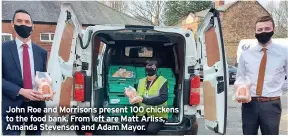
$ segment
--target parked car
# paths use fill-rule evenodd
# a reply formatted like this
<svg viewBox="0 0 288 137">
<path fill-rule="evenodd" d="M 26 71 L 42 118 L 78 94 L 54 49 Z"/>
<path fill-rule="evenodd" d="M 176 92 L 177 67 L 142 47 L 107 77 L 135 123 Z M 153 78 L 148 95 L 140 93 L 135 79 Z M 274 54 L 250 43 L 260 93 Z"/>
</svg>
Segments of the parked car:
<svg viewBox="0 0 288 137">
<path fill-rule="evenodd" d="M 234 66 L 229 65 L 228 67 L 229 77 L 229 83 L 231 84 L 235 84 L 233 83 L 237 80 L 236 79 L 237 68 Z"/>
</svg>

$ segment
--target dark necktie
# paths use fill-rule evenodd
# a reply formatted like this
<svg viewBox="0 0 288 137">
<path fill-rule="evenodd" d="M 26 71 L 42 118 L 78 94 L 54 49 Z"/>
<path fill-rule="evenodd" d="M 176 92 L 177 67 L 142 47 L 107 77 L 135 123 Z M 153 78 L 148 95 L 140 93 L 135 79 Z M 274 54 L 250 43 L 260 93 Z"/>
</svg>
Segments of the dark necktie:
<svg viewBox="0 0 288 137">
<path fill-rule="evenodd" d="M 257 86 L 256 90 L 256 94 L 257 96 L 261 96 L 263 91 L 263 87 L 265 74 L 266 67 L 267 57 L 267 50 L 268 49 L 264 48 L 262 50 L 264 53 L 260 64 L 258 76 Z"/>
<path fill-rule="evenodd" d="M 24 85 L 24 89 L 33 89 L 32 83 L 31 72 L 30 61 L 28 49 L 28 45 L 26 44 L 24 44 L 22 45 L 23 49 L 23 77 Z"/>
</svg>

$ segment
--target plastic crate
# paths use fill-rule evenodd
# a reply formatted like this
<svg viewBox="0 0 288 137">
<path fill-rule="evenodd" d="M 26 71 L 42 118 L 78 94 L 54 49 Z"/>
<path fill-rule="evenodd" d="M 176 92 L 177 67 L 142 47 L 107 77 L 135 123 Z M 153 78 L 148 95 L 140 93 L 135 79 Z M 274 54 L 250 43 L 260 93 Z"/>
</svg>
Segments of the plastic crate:
<svg viewBox="0 0 288 137">
<path fill-rule="evenodd" d="M 169 119 L 173 118 L 173 114 L 175 113 L 170 112 L 172 113 L 168 113 L 168 119 Z M 173 104 L 172 106 L 168 106 L 168 108 L 174 108 Z"/>
<path fill-rule="evenodd" d="M 116 84 L 121 86 L 121 85 L 125 86 L 123 85 L 129 85 L 134 86 L 136 78 L 134 81 L 108 81 L 109 86 L 110 85 L 113 84 L 111 85 L 116 85 Z"/>
<path fill-rule="evenodd" d="M 169 88 L 168 90 L 168 94 L 174 94 L 174 89 Z"/>
<path fill-rule="evenodd" d="M 170 84 L 168 81 L 168 88 L 169 90 L 173 90 L 173 92 L 175 88 L 175 84 Z"/>
<path fill-rule="evenodd" d="M 174 118 L 173 117 L 173 113 L 168 113 L 168 119 Z"/>
<path fill-rule="evenodd" d="M 129 98 L 124 95 L 124 91 L 123 93 L 108 93 L 109 104 L 114 105 L 128 105 L 130 104 L 129 99 Z"/>
<path fill-rule="evenodd" d="M 173 94 L 168 94 L 168 101 L 167 102 L 168 106 L 173 106 L 174 105 L 174 101 L 175 95 Z"/>
<path fill-rule="evenodd" d="M 138 72 L 145 72 L 145 67 L 135 67 L 137 73 Z"/>
<path fill-rule="evenodd" d="M 171 68 L 158 68 L 158 71 L 157 72 L 162 75 L 169 74 L 173 74 L 173 72 Z"/>
<path fill-rule="evenodd" d="M 113 93 L 117 92 L 115 93 L 124 92 L 126 86 L 128 88 L 130 86 L 134 87 L 134 82 L 133 84 L 131 83 L 110 83 L 108 86 L 108 92 L 112 93 L 115 92 Z"/>
<path fill-rule="evenodd" d="M 136 74 L 136 79 L 140 79 L 146 77 L 146 74 Z"/>
<path fill-rule="evenodd" d="M 108 79 L 109 83 L 111 81 L 126 81 L 135 82 L 136 75 L 135 68 L 136 67 L 130 66 L 124 66 L 118 65 L 116 66 L 112 66 L 109 68 Z M 112 77 L 112 76 L 115 72 L 119 70 L 119 68 L 123 68 L 127 70 L 128 71 L 132 71 L 133 73 L 133 77 L 129 78 L 117 77 Z"/>
<path fill-rule="evenodd" d="M 130 105 L 114 105 L 110 104 L 106 107 L 109 108 L 123 108 L 127 107 L 127 112 L 126 113 L 122 112 L 124 113 L 114 113 L 116 112 L 113 113 L 112 111 L 108 112 L 108 116 L 117 116 L 115 117 L 120 116 L 133 116 L 133 113 L 130 107 L 132 106 Z"/>
</svg>

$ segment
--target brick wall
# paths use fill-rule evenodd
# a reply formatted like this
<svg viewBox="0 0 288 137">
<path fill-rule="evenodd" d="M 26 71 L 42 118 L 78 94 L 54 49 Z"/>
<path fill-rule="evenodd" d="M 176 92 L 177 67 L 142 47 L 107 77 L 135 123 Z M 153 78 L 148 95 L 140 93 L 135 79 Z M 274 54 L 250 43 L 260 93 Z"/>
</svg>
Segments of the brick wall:
<svg viewBox="0 0 288 137">
<path fill-rule="evenodd" d="M 50 24 L 34 24 L 34 29 L 32 33 L 31 38 L 32 42 L 38 45 L 47 50 L 48 54 L 48 58 L 50 54 L 49 55 L 52 46 L 52 42 L 44 42 L 40 40 L 40 33 L 55 33 L 56 27 L 56 25 Z M 13 39 L 15 39 L 16 34 L 11 25 L 11 23 L 2 22 L 2 33 L 9 33 L 13 35 Z M 64 41 L 61 43 L 71 43 L 64 40 L 69 40 L 71 39 L 71 36 L 69 35 L 63 35 L 62 41 L 63 39 Z M 87 28 L 85 27 L 87 26 L 83 26 L 83 29 Z"/>
<path fill-rule="evenodd" d="M 255 37 L 255 23 L 258 17 L 265 15 L 269 15 L 266 11 L 258 2 L 254 1 L 239 1 L 223 13 L 224 14 L 222 20 L 222 29 L 225 47 L 226 53 L 228 60 L 233 60 L 232 64 L 236 63 L 236 56 L 238 43 L 239 43 L 241 39 L 254 39 Z"/>
<path fill-rule="evenodd" d="M 51 50 L 52 42 L 46 42 L 40 41 L 40 33 L 55 33 L 56 25 L 44 24 L 34 24 L 34 27 L 31 37 L 32 42 L 40 46 L 45 49 L 49 52 Z M 2 32 L 5 33 L 9 33 L 13 35 L 13 39 L 14 39 L 16 34 L 15 35 L 15 30 L 14 32 L 12 25 L 11 27 L 11 23 L 3 23 L 2 21 Z"/>
</svg>

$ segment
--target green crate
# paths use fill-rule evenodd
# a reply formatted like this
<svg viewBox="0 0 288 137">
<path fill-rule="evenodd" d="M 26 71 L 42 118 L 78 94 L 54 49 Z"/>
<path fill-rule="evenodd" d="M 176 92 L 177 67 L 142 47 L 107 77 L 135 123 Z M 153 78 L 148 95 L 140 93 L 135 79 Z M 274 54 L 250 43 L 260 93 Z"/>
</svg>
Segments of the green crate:
<svg viewBox="0 0 288 137">
<path fill-rule="evenodd" d="M 115 66 L 111 66 L 109 69 L 108 79 L 109 83 L 111 81 L 126 81 L 135 82 L 136 75 L 135 71 L 135 67 L 131 66 L 125 66 L 117 65 Z M 133 77 L 129 78 L 116 77 L 112 77 L 112 76 L 115 72 L 119 70 L 119 68 L 124 68 L 128 71 L 132 71 L 133 73 Z"/>
<path fill-rule="evenodd" d="M 175 95 L 173 94 L 168 94 L 168 103 L 167 101 L 168 105 L 169 106 L 173 106 L 174 105 L 174 101 Z"/>
<path fill-rule="evenodd" d="M 172 113 L 168 113 L 168 119 L 169 119 L 173 118 L 173 113 L 171 112 Z M 173 104 L 172 106 L 168 106 L 168 108 L 174 108 Z"/>
<path fill-rule="evenodd" d="M 128 88 L 130 86 L 134 87 L 134 84 L 124 83 L 118 84 L 110 83 L 108 86 L 108 92 L 124 92 L 126 86 Z"/>
<path fill-rule="evenodd" d="M 170 89 L 173 90 L 175 89 L 175 84 L 170 84 L 168 81 L 168 85 L 169 91 Z"/>
<path fill-rule="evenodd" d="M 135 67 L 137 73 L 138 72 L 145 72 L 145 67 Z"/>
<path fill-rule="evenodd" d="M 119 105 L 128 105 L 130 104 L 129 99 L 129 98 L 124 95 L 124 91 L 123 93 L 108 93 L 109 104 L 116 105 L 116 104 Z"/>
<path fill-rule="evenodd" d="M 171 68 L 158 68 L 158 73 L 161 74 L 173 74 L 173 72 Z"/>
<path fill-rule="evenodd" d="M 124 113 L 113 113 L 111 112 L 112 111 L 108 112 L 108 116 L 113 116 L 113 117 L 117 116 L 115 117 L 120 116 L 133 116 L 133 113 L 130 107 L 132 106 L 130 105 L 114 105 L 110 104 L 106 107 L 109 108 L 123 108 L 127 107 L 128 109 L 127 108 L 127 113 L 122 112 Z"/>
<path fill-rule="evenodd" d="M 160 75 L 167 79 L 175 80 L 175 76 L 172 74 L 168 74 L 170 75 L 166 74 L 167 75 L 163 74 L 165 75 L 161 74 Z"/>
<path fill-rule="evenodd" d="M 133 66 L 119 65 L 113 65 L 112 67 L 111 65 L 109 69 L 112 70 L 118 70 L 120 68 L 124 68 L 128 71 L 135 71 L 135 67 Z"/>
<path fill-rule="evenodd" d="M 134 85 L 136 81 L 135 82 L 136 78 L 134 81 L 108 81 L 108 84 L 112 84 L 115 85 L 116 84 L 121 86 L 121 85 L 125 86 L 123 85 L 129 85 L 134 86 Z"/>
<path fill-rule="evenodd" d="M 173 113 L 168 113 L 168 119 L 174 118 L 173 117 Z"/>
<path fill-rule="evenodd" d="M 136 76 L 136 80 L 137 78 L 140 79 L 146 77 L 146 74 L 145 73 L 141 74 L 138 74 L 137 72 Z"/>
<path fill-rule="evenodd" d="M 168 89 L 168 94 L 174 94 L 174 89 Z"/>
</svg>

